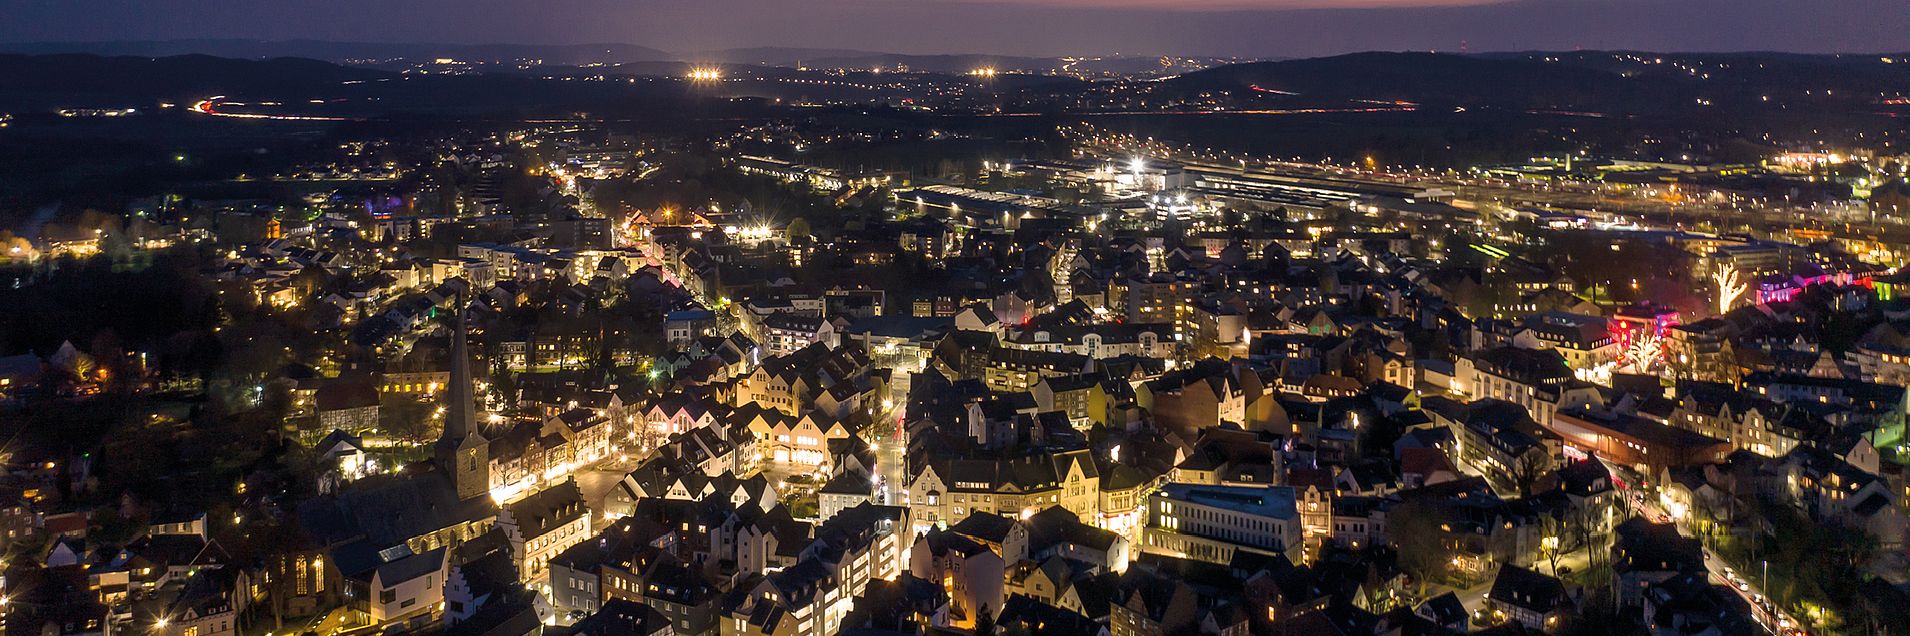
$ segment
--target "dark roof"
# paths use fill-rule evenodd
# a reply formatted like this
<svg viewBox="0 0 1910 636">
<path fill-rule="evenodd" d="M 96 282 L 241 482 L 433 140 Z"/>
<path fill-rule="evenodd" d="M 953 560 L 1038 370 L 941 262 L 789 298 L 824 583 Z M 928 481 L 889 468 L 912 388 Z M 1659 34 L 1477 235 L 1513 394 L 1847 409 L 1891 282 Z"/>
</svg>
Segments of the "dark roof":
<svg viewBox="0 0 1910 636">
<path fill-rule="evenodd" d="M 1567 493 L 1580 496 L 1588 496 L 1610 490 L 1612 486 L 1610 470 L 1600 461 L 1595 459 L 1588 459 L 1566 465 L 1558 470 L 1557 474 L 1560 485 Z"/>
<path fill-rule="evenodd" d="M 1468 614 L 1463 604 L 1454 593 L 1450 591 L 1428 600 L 1420 606 L 1419 613 L 1430 618 L 1442 625 L 1457 623 L 1468 619 Z"/>
<path fill-rule="evenodd" d="M 572 636 L 648 636 L 672 632 L 672 625 L 669 619 L 648 605 L 620 598 L 613 598 L 605 603 L 598 611 L 572 626 L 567 633 Z"/>
<path fill-rule="evenodd" d="M 369 376 L 352 376 L 338 378 L 326 383 L 317 389 L 314 395 L 315 408 L 319 411 L 329 411 L 379 406 L 379 396 L 376 385 Z"/>
<path fill-rule="evenodd" d="M 1081 522 L 1075 514 L 1060 506 L 1053 506 L 1031 516 L 1028 520 L 1030 528 L 1029 549 L 1033 553 L 1061 544 L 1071 544 L 1095 550 L 1106 551 L 1121 537 L 1116 533 Z"/>
<path fill-rule="evenodd" d="M 1571 602 L 1563 585 L 1558 579 L 1521 567 L 1508 564 L 1501 567 L 1489 593 L 1491 600 L 1506 603 L 1542 614 L 1547 614 Z"/>
<path fill-rule="evenodd" d="M 1753 609 L 1740 594 L 1725 587 L 1711 584 L 1706 573 L 1690 571 L 1653 584 L 1644 592 L 1646 601 L 1655 608 L 1653 631 L 1659 633 L 1704 633 L 1710 630 L 1726 636 L 1751 636 L 1769 633 L 1752 619 Z"/>
<path fill-rule="evenodd" d="M 1697 539 L 1683 537 L 1673 523 L 1652 523 L 1642 517 L 1634 517 L 1616 526 L 1614 541 L 1614 569 L 1620 572 L 1649 571 L 1701 571 L 1705 568 L 1701 544 Z"/>
<path fill-rule="evenodd" d="M 445 636 L 532 636 L 539 633 L 543 626 L 533 602 L 534 593 L 520 589 L 502 598 L 494 596 L 486 602 L 471 616 L 447 628 L 441 633 Z"/>
<path fill-rule="evenodd" d="M 871 494 L 870 482 L 868 477 L 852 471 L 845 471 L 832 478 L 817 491 L 822 494 L 855 495 L 867 495 Z"/>
<path fill-rule="evenodd" d="M 342 430 L 335 429 L 314 446 L 314 450 L 321 454 L 329 453 L 334 448 L 340 445 L 344 445 L 357 450 L 364 450 L 364 445 L 360 437 Z"/>
<path fill-rule="evenodd" d="M 377 577 L 384 585 L 389 586 L 397 582 L 408 581 L 442 569 L 447 549 L 442 547 L 420 554 L 414 554 L 379 565 L 374 571 Z"/>
<path fill-rule="evenodd" d="M 1551 349 L 1536 350 L 1513 347 L 1501 347 L 1480 352 L 1474 358 L 1475 365 L 1483 370 L 1522 382 L 1538 382 L 1561 381 L 1572 378 L 1571 373 L 1562 355 Z"/>
<path fill-rule="evenodd" d="M 592 538 L 572 546 L 551 559 L 551 564 L 594 573 L 603 563 L 625 559 L 658 538 L 670 533 L 671 527 L 650 519 L 632 516 L 617 519 Z"/>
<path fill-rule="evenodd" d="M 1098 632 L 1101 626 L 1092 619 L 1061 608 L 1050 605 L 1020 594 L 1013 594 L 1004 603 L 994 624 L 1009 629 L 1019 627 L 1027 633 L 1038 634 L 1070 634 L 1089 636 Z"/>
<path fill-rule="evenodd" d="M 1699 449 L 1729 444 L 1728 442 L 1691 431 L 1666 425 L 1643 417 L 1610 411 L 1592 411 L 1582 408 L 1562 410 L 1561 414 L 1569 415 L 1581 421 L 1624 435 L 1630 436 L 1648 443 L 1665 447 L 1687 449 Z"/>
<path fill-rule="evenodd" d="M 532 494 L 517 501 L 506 504 L 504 508 L 515 521 L 524 538 L 528 539 L 538 537 L 575 520 L 589 514 L 581 490 L 573 478 Z"/>
<path fill-rule="evenodd" d="M 429 463 L 413 464 L 401 473 L 374 475 L 352 482 L 336 494 L 323 496 L 301 503 L 298 509 L 300 526 L 320 544 L 342 543 L 362 536 L 382 548 L 400 544 L 410 539 L 461 523 L 491 517 L 496 509 L 490 497 L 477 497 L 460 501 L 451 478 Z"/>
<path fill-rule="evenodd" d="M 518 586 L 519 574 L 512 553 L 508 550 L 489 552 L 460 564 L 453 566 L 454 575 L 462 578 L 474 597 L 481 597 L 487 594 L 510 590 Z M 460 546 L 460 553 L 464 549 Z"/>
</svg>

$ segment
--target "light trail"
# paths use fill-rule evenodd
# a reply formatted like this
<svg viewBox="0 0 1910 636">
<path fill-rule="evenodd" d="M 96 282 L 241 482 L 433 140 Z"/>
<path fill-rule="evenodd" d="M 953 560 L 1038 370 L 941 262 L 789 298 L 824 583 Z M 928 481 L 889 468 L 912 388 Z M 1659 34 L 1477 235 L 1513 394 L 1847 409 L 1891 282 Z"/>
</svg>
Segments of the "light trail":
<svg viewBox="0 0 1910 636">
<path fill-rule="evenodd" d="M 1077 112 L 1068 115 L 1078 117 L 1141 116 L 1198 116 L 1221 115 L 1287 115 L 1415 112 L 1420 109 L 1416 106 L 1401 106 L 1399 107 L 1260 109 L 1185 110 Z M 1051 115 L 1054 113 L 1026 112 L 1028 113 L 976 113 L 978 117 L 1031 117 Z"/>
<path fill-rule="evenodd" d="M 349 118 L 302 115 L 281 115 L 250 113 L 221 112 L 216 109 L 219 105 L 226 103 L 224 96 L 214 96 L 196 102 L 189 107 L 189 111 L 211 116 L 242 119 L 268 120 L 283 121 L 313 121 L 334 122 L 355 121 Z"/>
</svg>

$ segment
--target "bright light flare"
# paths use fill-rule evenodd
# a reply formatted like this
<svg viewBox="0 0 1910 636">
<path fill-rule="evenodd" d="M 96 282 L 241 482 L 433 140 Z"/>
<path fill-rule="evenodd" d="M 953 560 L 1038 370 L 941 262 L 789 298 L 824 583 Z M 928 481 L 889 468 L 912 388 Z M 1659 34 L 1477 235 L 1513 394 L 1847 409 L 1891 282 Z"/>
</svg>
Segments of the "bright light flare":
<svg viewBox="0 0 1910 636">
<path fill-rule="evenodd" d="M 720 68 L 712 67 L 697 67 L 691 69 L 686 77 L 690 80 L 697 82 L 708 82 L 721 81 L 723 78 L 723 73 Z"/>
</svg>

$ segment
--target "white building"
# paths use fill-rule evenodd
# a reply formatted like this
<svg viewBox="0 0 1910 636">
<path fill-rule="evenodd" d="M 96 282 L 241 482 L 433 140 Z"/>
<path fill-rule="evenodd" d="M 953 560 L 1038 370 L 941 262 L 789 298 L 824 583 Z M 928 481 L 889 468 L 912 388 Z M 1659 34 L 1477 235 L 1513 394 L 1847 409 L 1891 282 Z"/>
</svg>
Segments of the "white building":
<svg viewBox="0 0 1910 636">
<path fill-rule="evenodd" d="M 1236 551 L 1242 549 L 1264 554 L 1287 554 L 1303 545 L 1304 532 L 1297 508 L 1295 490 L 1286 486 L 1218 486 L 1170 482 L 1150 497 L 1147 528 L 1143 531 L 1142 551 L 1223 564 L 1229 563 Z"/>
<path fill-rule="evenodd" d="M 567 480 L 501 507 L 496 524 L 509 540 L 523 581 L 541 581 L 551 558 L 591 536 L 590 511 L 575 480 Z"/>
</svg>

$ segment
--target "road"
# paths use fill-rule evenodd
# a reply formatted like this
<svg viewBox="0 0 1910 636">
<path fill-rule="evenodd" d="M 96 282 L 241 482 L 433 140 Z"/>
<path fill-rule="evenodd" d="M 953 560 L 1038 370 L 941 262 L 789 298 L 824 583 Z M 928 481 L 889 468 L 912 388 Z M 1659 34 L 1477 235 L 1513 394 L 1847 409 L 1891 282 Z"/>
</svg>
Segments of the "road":
<svg viewBox="0 0 1910 636">
<path fill-rule="evenodd" d="M 1450 591 L 1454 593 L 1476 623 L 1484 618 L 1487 609 L 1485 596 L 1490 590 L 1493 580 L 1489 578 L 1466 588 L 1449 588 L 1429 592 L 1428 598 Z M 1542 558 L 1533 564 L 1532 570 L 1559 576 L 1558 572 L 1583 572 L 1589 565 L 1589 551 L 1582 548 L 1562 556 L 1559 562 L 1558 570 L 1553 570 L 1549 560 Z"/>
<path fill-rule="evenodd" d="M 1487 611 L 1485 596 L 1490 590 L 1493 581 L 1489 578 L 1469 587 L 1461 589 L 1457 588 L 1450 589 L 1468 612 L 1474 624 L 1479 625 L 1484 620 Z"/>
<path fill-rule="evenodd" d="M 888 433 L 874 445 L 877 463 L 875 470 L 878 481 L 875 494 L 879 503 L 886 505 L 906 505 L 906 488 L 909 478 L 906 462 L 908 437 L 905 425 L 906 395 L 899 399 L 888 402 L 890 406 L 877 415 L 877 421 L 886 423 Z"/>
<path fill-rule="evenodd" d="M 1776 634 L 1804 633 L 1795 627 L 1800 624 L 1782 609 L 1767 601 L 1768 597 L 1762 591 L 1763 578 L 1757 572 L 1736 572 L 1708 546 L 1702 546 L 1703 558 L 1711 581 L 1738 594 L 1752 610 L 1754 618 L 1769 631 Z M 1670 518 L 1656 503 L 1642 497 L 1633 498 L 1627 497 L 1636 513 L 1653 520 Z M 1677 524 L 1680 534 L 1689 538 L 1691 534 L 1684 524 Z"/>
<path fill-rule="evenodd" d="M 1907 217 L 1887 214 L 1858 218 L 1827 218 L 1817 205 L 1794 204 L 1787 199 L 1770 199 L 1690 184 L 1679 184 L 1665 188 L 1625 188 L 1596 183 L 1565 181 L 1534 182 L 1430 169 L 1374 166 L 1354 167 L 1311 163 L 1174 144 L 1149 138 L 1145 142 L 1130 135 L 1108 133 L 1085 123 L 1086 133 L 1074 131 L 1074 138 L 1084 147 L 1119 156 L 1134 152 L 1213 170 L 1340 181 L 1352 185 L 1445 189 L 1458 194 L 1456 199 L 1514 207 L 1545 207 L 1583 212 L 1590 216 L 1629 221 L 1662 229 L 1682 229 L 1686 224 L 1718 223 L 1722 231 L 1746 231 L 1762 237 L 1777 237 L 1787 229 L 1823 231 L 1851 238 L 1905 241 Z M 1758 229 L 1758 223 L 1772 227 Z"/>
<path fill-rule="evenodd" d="M 1791 631 L 1798 623 L 1780 608 L 1759 600 L 1767 598 L 1760 589 L 1762 582 L 1757 572 L 1743 573 L 1734 572 L 1725 561 L 1708 546 L 1703 548 L 1705 566 L 1713 583 L 1728 589 L 1739 595 L 1752 610 L 1753 618 L 1773 634 L 1802 634 L 1802 631 Z M 1447 591 L 1452 591 L 1477 622 L 1484 617 L 1487 608 L 1485 597 L 1491 586 L 1490 579 L 1465 588 L 1447 588 L 1428 591 L 1428 597 L 1440 595 Z M 1561 572 L 1583 571 L 1588 566 L 1589 552 L 1583 549 L 1565 555 L 1558 564 Z M 1649 519 L 1665 519 L 1665 513 L 1654 503 L 1641 498 L 1628 498 L 1628 504 L 1635 513 Z M 1542 559 L 1533 566 L 1541 572 L 1551 569 L 1549 561 Z M 1678 527 L 1680 534 L 1689 537 L 1689 531 L 1682 524 Z"/>
<path fill-rule="evenodd" d="M 627 473 L 626 467 L 613 467 L 608 464 L 580 469 L 574 473 L 587 505 L 591 508 L 597 518 L 602 518 L 604 511 L 603 504 L 605 497 Z"/>
<path fill-rule="evenodd" d="M 229 118 L 286 121 L 304 121 L 335 122 L 354 121 L 348 118 L 336 117 L 299 115 L 275 115 L 271 114 L 227 112 L 218 110 L 219 106 L 225 103 L 225 96 L 214 96 L 194 103 L 187 108 L 193 112 L 206 115 Z"/>
</svg>

